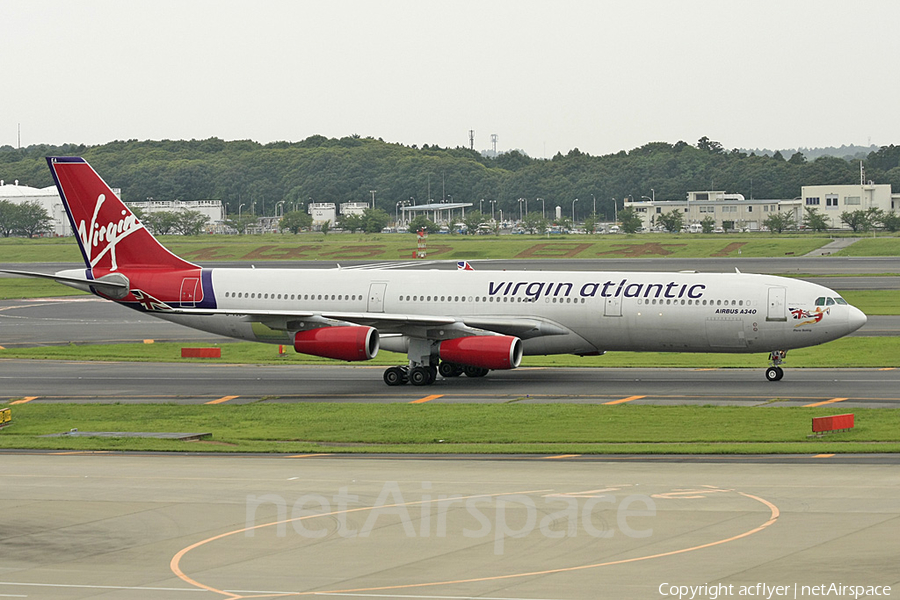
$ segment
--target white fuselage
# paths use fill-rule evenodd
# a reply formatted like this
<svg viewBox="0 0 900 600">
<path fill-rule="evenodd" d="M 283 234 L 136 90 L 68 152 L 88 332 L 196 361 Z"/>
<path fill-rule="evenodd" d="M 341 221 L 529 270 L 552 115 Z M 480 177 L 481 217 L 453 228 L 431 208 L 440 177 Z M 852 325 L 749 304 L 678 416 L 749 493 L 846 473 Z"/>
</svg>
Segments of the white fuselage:
<svg viewBox="0 0 900 600">
<path fill-rule="evenodd" d="M 235 315 L 219 314 L 206 316 L 153 314 L 188 326 L 241 339 L 290 344 L 290 326 L 278 321 L 282 313 L 347 314 L 372 317 L 413 315 L 451 317 L 461 322 L 529 318 L 562 328 L 558 334 L 523 336 L 525 354 L 586 354 L 605 351 L 764 352 L 810 346 L 836 339 L 859 328 L 866 320 L 861 311 L 840 301 L 837 293 L 817 284 L 774 276 L 733 273 L 568 272 L 516 271 L 230 269 L 214 269 L 211 278 L 217 307 L 221 311 L 235 310 Z M 273 329 L 238 313 L 271 312 Z M 378 330 L 391 334 L 392 326 L 381 325 Z"/>
</svg>

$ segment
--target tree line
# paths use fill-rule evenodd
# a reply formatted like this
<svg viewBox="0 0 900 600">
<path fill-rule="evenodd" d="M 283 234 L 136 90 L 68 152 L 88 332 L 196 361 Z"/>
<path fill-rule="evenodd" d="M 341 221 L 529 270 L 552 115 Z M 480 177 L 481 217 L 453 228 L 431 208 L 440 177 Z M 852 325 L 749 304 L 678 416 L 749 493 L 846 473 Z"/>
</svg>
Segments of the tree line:
<svg viewBox="0 0 900 600">
<path fill-rule="evenodd" d="M 261 144 L 251 141 L 196 140 L 184 141 L 117 141 L 95 146 L 73 145 L 56 146 L 38 145 L 20 149 L 0 146 L 0 179 L 17 179 L 36 188 L 53 185 L 44 157 L 50 155 L 83 155 L 110 185 L 121 189 L 125 201 L 218 199 L 224 201 L 229 216 L 305 213 L 308 202 L 334 202 L 369 201 L 375 189 L 375 207 L 393 219 L 398 203 L 471 202 L 478 211 L 502 210 L 507 215 L 519 214 L 519 198 L 527 199 L 530 213 L 539 211 L 550 219 L 557 204 L 568 214 L 574 204 L 578 223 L 591 216 L 608 222 L 623 206 L 623 200 L 654 196 L 659 200 L 683 200 L 689 190 L 723 190 L 758 199 L 788 199 L 798 196 L 802 185 L 858 183 L 861 161 L 869 179 L 900 189 L 900 146 L 883 146 L 860 161 L 824 156 L 810 162 L 799 151 L 790 157 L 758 155 L 726 149 L 719 143 L 704 136 L 694 144 L 653 142 L 631 150 L 595 157 L 575 149 L 548 159 L 535 159 L 515 150 L 491 158 L 466 148 L 417 147 L 352 136 L 337 139 L 313 136 L 301 141 Z"/>
<path fill-rule="evenodd" d="M 32 237 L 46 233 L 51 230 L 52 219 L 41 205 L 35 202 L 14 203 L 4 199 L 0 201 L 0 235 L 7 237 L 13 236 Z"/>
</svg>

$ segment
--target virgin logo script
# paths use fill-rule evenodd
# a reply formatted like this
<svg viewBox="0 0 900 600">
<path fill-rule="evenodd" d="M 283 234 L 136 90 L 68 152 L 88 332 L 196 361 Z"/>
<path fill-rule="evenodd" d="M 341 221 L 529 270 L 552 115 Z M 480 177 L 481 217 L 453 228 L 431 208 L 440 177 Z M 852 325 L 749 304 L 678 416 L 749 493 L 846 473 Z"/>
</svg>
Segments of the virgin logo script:
<svg viewBox="0 0 900 600">
<path fill-rule="evenodd" d="M 90 258 L 90 267 L 95 267 L 100 260 L 109 252 L 111 263 L 111 271 L 117 270 L 116 251 L 116 246 L 130 234 L 143 228 L 134 215 L 125 210 L 121 213 L 123 217 L 117 222 L 110 222 L 106 224 L 97 223 L 98 214 L 106 198 L 105 194 L 100 194 L 95 205 L 90 227 L 86 228 L 84 219 L 78 226 L 78 233 L 83 247 Z"/>
</svg>

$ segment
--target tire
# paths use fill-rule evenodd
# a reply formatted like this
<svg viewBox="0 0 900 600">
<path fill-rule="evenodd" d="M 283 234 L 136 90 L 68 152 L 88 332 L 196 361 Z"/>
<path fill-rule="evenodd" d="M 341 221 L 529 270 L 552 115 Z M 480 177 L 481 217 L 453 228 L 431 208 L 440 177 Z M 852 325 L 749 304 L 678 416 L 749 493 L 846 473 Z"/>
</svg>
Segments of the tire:
<svg viewBox="0 0 900 600">
<path fill-rule="evenodd" d="M 463 370 L 460 366 L 453 363 L 446 362 L 442 362 L 438 368 L 438 370 L 441 376 L 446 378 L 457 377 L 462 374 Z"/>
<path fill-rule="evenodd" d="M 463 371 L 467 377 L 483 377 L 488 374 L 489 370 L 484 368 L 469 366 L 465 366 Z"/>
<path fill-rule="evenodd" d="M 782 379 L 784 374 L 783 369 L 779 367 L 774 366 L 766 369 L 765 373 L 767 380 L 773 382 L 778 381 Z"/>
<path fill-rule="evenodd" d="M 409 371 L 409 381 L 412 385 L 419 386 L 425 386 L 433 383 L 434 379 L 429 368 L 420 366 L 421 367 L 415 367 Z"/>
<path fill-rule="evenodd" d="M 385 370 L 383 377 L 385 383 L 389 386 L 398 386 L 406 383 L 403 371 L 400 367 L 392 367 Z"/>
</svg>

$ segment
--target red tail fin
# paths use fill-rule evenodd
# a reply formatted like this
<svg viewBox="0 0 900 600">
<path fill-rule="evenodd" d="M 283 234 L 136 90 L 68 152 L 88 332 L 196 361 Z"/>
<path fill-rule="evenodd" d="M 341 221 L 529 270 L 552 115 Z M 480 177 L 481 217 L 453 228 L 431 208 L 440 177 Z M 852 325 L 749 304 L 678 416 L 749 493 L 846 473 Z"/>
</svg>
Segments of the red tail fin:
<svg viewBox="0 0 900 600">
<path fill-rule="evenodd" d="M 91 269 L 114 272 L 122 268 L 146 267 L 172 269 L 188 269 L 197 267 L 171 253 L 150 234 L 126 205 L 122 202 L 84 159 L 79 157 L 48 157 L 47 160 L 76 235 L 86 264 Z"/>
</svg>

